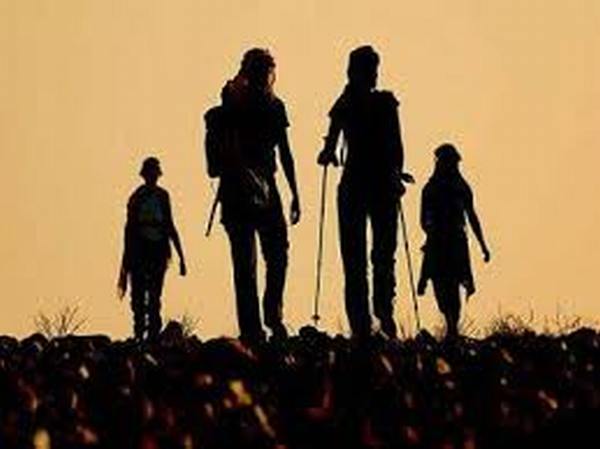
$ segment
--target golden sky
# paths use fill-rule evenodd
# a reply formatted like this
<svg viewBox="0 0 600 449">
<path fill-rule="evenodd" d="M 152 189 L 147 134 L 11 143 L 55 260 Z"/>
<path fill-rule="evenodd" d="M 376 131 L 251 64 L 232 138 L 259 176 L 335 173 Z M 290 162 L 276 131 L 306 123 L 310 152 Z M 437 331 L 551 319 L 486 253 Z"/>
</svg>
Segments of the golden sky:
<svg viewBox="0 0 600 449">
<path fill-rule="evenodd" d="M 594 321 L 600 312 L 595 281 L 600 263 L 599 219 L 600 81 L 600 3 L 595 0 L 494 0 L 418 1 L 263 0 L 213 1 L 181 0 L 0 0 L 0 204 L 3 209 L 0 280 L 2 291 L 1 333 L 23 335 L 32 331 L 35 313 L 78 301 L 88 321 L 86 330 L 124 337 L 131 331 L 129 303 L 117 301 L 115 285 L 120 258 L 126 199 L 140 181 L 137 175 L 142 158 L 152 153 L 161 158 L 165 175 L 161 183 L 170 191 L 189 266 L 189 277 L 179 278 L 173 266 L 166 277 L 163 314 L 171 318 L 185 313 L 199 318 L 202 336 L 236 333 L 228 243 L 220 225 L 209 240 L 202 236 L 213 193 L 204 169 L 202 113 L 217 102 L 222 83 L 236 72 L 243 51 L 256 45 L 270 48 L 277 61 L 277 92 L 287 103 L 303 208 L 302 224 L 291 230 L 291 252 L 285 311 L 293 330 L 310 320 L 313 295 L 320 169 L 313 163 L 327 125 L 326 113 L 344 85 L 347 54 L 362 43 L 372 43 L 382 56 L 380 87 L 393 90 L 400 99 L 407 168 L 419 181 L 404 197 L 414 261 L 418 267 L 423 236 L 417 225 L 420 189 L 432 170 L 432 150 L 443 141 L 453 141 L 463 153 L 463 172 L 472 185 L 494 260 L 484 267 L 477 246 L 471 245 L 478 291 L 465 309 L 477 326 L 484 327 L 499 310 L 527 314 L 532 308 L 540 321 L 560 310 Z M 332 331 L 347 329 L 341 299 L 342 276 L 336 237 L 334 189 L 338 174 L 330 179 L 323 296 L 323 326 Z M 407 327 L 411 316 L 404 255 L 398 247 L 398 316 Z M 431 294 L 420 301 L 425 324 L 432 329 L 440 320 Z M 286 183 L 280 183 L 288 208 Z"/>
</svg>

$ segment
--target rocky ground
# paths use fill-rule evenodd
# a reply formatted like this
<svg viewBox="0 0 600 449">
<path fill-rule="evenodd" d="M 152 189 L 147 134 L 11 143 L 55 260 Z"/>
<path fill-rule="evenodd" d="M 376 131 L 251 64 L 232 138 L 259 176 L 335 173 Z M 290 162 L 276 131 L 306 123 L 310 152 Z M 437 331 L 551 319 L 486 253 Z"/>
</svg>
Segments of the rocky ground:
<svg viewBox="0 0 600 449">
<path fill-rule="evenodd" d="M 354 341 L 338 336 L 334 338 L 309 327 L 290 339 L 250 348 L 233 339 L 216 339 L 203 342 L 194 337 L 184 337 L 179 326 L 171 324 L 156 343 L 139 345 L 132 341 L 112 341 L 106 336 L 65 337 L 49 340 L 38 334 L 20 341 L 0 336 L 0 448 L 141 448 L 220 448 L 453 448 L 599 447 L 595 430 L 600 424 L 600 334 L 585 328 L 564 336 L 516 335 L 497 334 L 482 340 L 463 339 L 455 342 L 438 342 L 425 332 L 408 341 L 396 341 L 377 336 L 368 341 Z M 576 437 L 588 438 L 580 444 Z"/>
</svg>

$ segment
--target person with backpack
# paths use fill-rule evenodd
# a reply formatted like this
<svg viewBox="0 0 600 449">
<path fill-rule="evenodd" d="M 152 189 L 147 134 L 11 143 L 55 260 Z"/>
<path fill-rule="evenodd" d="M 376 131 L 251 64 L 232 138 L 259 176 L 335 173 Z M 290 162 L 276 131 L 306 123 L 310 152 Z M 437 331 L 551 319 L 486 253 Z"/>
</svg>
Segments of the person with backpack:
<svg viewBox="0 0 600 449">
<path fill-rule="evenodd" d="M 275 180 L 276 162 L 276 150 L 292 195 L 290 215 L 291 225 L 298 224 L 300 217 L 300 204 L 293 159 L 287 135 L 288 121 L 284 102 L 275 95 L 273 88 L 275 77 L 275 60 L 266 49 L 253 48 L 244 54 L 240 70 L 234 78 L 226 83 L 221 93 L 222 104 L 205 113 L 206 133 L 205 144 L 209 176 L 220 178 L 218 197 L 221 207 L 221 219 L 230 241 L 234 278 L 238 325 L 241 339 L 252 344 L 264 340 L 265 334 L 261 323 L 257 284 L 256 236 L 258 236 L 266 267 L 266 282 L 262 304 L 265 324 L 276 338 L 284 338 L 288 335 L 283 320 L 283 297 L 288 259 L 288 234 L 280 197 Z"/>
<path fill-rule="evenodd" d="M 179 235 L 173 220 L 171 206 L 168 192 L 157 184 L 162 172 L 159 160 L 154 157 L 148 157 L 143 162 L 140 174 L 145 182 L 135 190 L 128 200 L 124 240 L 124 248 L 118 286 L 121 299 L 125 294 L 130 281 L 131 306 L 134 318 L 134 334 L 137 341 L 154 340 L 161 331 L 162 323 L 160 314 L 162 289 L 166 270 L 171 256 L 170 241 L 174 246 L 179 258 L 179 271 L 181 276 L 186 276 L 187 268 Z"/>
<path fill-rule="evenodd" d="M 371 46 L 363 46 L 351 51 L 347 70 L 348 82 L 343 92 L 334 104 L 329 114 L 330 124 L 324 147 L 318 158 L 318 163 L 325 166 L 329 164 L 338 165 L 336 150 L 339 135 L 343 134 L 347 152 L 342 176 L 338 189 L 338 215 L 341 251 L 345 280 L 345 303 L 347 315 L 353 336 L 364 337 L 370 335 L 372 322 L 369 310 L 369 290 L 367 278 L 367 219 L 372 227 L 373 306 L 375 315 L 379 320 L 382 331 L 391 338 L 397 337 L 397 330 L 393 315 L 395 291 L 395 253 L 397 244 L 398 212 L 399 201 L 405 190 L 403 182 L 413 182 L 413 177 L 403 171 L 404 153 L 397 110 L 399 103 L 391 92 L 376 89 L 379 61 L 379 56 Z"/>
<path fill-rule="evenodd" d="M 418 288 L 419 295 L 424 295 L 428 281 L 432 281 L 437 304 L 446 321 L 447 336 L 451 338 L 457 337 L 461 306 L 460 287 L 464 287 L 468 299 L 475 291 L 475 285 L 470 260 L 468 241 L 465 227 L 467 219 L 481 248 L 485 263 L 489 262 L 491 256 L 485 240 L 479 219 L 475 210 L 472 189 L 459 171 L 460 154 L 453 144 L 446 143 L 435 149 L 435 170 L 422 190 L 420 225 L 426 234 L 426 242 L 423 248 L 424 252 Z"/>
</svg>

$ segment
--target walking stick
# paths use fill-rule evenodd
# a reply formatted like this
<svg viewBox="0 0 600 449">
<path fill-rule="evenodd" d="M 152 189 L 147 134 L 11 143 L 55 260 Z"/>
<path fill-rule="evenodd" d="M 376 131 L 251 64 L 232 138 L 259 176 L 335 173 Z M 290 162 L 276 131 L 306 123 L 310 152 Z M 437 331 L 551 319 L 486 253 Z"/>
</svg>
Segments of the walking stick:
<svg viewBox="0 0 600 449">
<path fill-rule="evenodd" d="M 405 250 L 410 283 L 412 297 L 416 321 L 417 333 L 421 331 L 421 325 L 418 307 L 412 264 L 409 246 L 409 243 L 407 229 L 403 208 L 402 201 L 400 198 L 399 203 L 399 209 Z"/>
<path fill-rule="evenodd" d="M 210 214 L 205 233 L 205 237 L 209 237 L 211 232 L 214 221 L 215 216 L 217 207 L 220 200 L 220 196 L 221 184 L 219 184 L 219 186 L 215 194 L 211 208 Z"/>
<path fill-rule="evenodd" d="M 316 272 L 316 285 L 314 301 L 314 306 L 312 319 L 316 328 L 320 319 L 319 310 L 319 302 L 321 287 L 321 278 L 323 254 L 324 226 L 325 221 L 326 203 L 327 172 L 328 166 L 329 165 L 325 164 L 323 170 L 321 192 L 320 217 L 319 218 L 318 244 L 318 248 Z"/>
</svg>

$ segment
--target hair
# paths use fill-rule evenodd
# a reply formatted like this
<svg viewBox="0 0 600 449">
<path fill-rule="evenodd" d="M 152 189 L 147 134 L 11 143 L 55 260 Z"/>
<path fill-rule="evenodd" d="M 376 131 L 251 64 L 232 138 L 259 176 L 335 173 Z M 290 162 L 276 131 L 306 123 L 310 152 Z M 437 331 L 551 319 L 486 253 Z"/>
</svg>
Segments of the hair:
<svg viewBox="0 0 600 449">
<path fill-rule="evenodd" d="M 458 165 L 462 158 L 460 154 L 454 145 L 450 143 L 444 143 L 437 148 L 434 152 L 436 159 L 435 172 L 439 174 L 443 172 L 444 173 L 458 168 Z"/>
<path fill-rule="evenodd" d="M 370 85 L 372 82 L 372 77 L 378 68 L 380 60 L 378 53 L 369 44 L 355 49 L 350 53 L 347 71 L 348 81 L 348 87 L 375 87 Z"/>
<path fill-rule="evenodd" d="M 244 53 L 240 69 L 237 76 L 242 78 L 251 89 L 271 95 L 273 94 L 273 89 L 274 77 L 272 76 L 275 65 L 275 61 L 273 57 L 267 49 L 257 48 L 252 48 Z"/>
<path fill-rule="evenodd" d="M 143 162 L 139 174 L 141 177 L 146 178 L 153 171 L 157 170 L 160 175 L 162 172 L 158 158 L 152 156 L 146 158 Z"/>
</svg>

